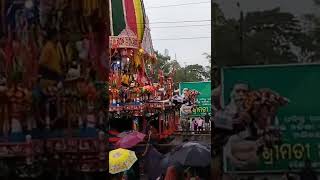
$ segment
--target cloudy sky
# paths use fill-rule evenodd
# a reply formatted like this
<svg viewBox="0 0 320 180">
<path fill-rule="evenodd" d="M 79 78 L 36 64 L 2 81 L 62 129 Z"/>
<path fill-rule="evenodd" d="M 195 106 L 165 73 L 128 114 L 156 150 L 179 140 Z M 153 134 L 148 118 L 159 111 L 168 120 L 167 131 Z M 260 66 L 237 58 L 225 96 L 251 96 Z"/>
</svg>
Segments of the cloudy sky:
<svg viewBox="0 0 320 180">
<path fill-rule="evenodd" d="M 143 0 L 146 8 L 146 12 L 149 18 L 154 49 L 164 53 L 165 48 L 169 50 L 169 54 L 173 59 L 176 55 L 177 59 L 182 66 L 190 64 L 194 64 L 209 65 L 208 61 L 203 54 L 206 52 L 211 53 L 211 7 L 210 0 Z M 196 38 L 194 39 L 181 39 L 182 38 Z M 196 4 L 182 5 L 189 3 L 194 3 Z M 192 22 L 180 22 L 182 21 L 194 21 Z M 160 7 L 162 6 L 170 6 L 172 7 Z M 166 23 L 168 22 L 177 22 L 175 23 Z M 181 26 L 179 27 L 171 27 L 173 26 Z M 164 39 L 172 39 L 170 40 L 162 40 Z M 160 22 L 167 22 L 165 23 L 158 23 Z M 173 39 L 178 39 L 180 40 L 171 40 Z M 176 6 L 171 6 L 172 5 L 178 5 Z"/>
<path fill-rule="evenodd" d="M 169 50 L 169 55 L 174 58 L 176 56 L 181 65 L 197 63 L 203 65 L 208 65 L 208 62 L 202 54 L 205 52 L 211 52 L 211 38 L 211 29 L 210 22 L 205 20 L 211 20 L 211 9 L 209 0 L 144 0 L 146 11 L 149 17 L 154 48 L 162 53 L 167 49 Z M 319 8 L 314 6 L 313 0 L 240 0 L 241 4 L 241 8 L 245 11 L 250 11 L 271 9 L 276 7 L 280 7 L 282 11 L 290 12 L 298 16 L 308 13 L 320 13 Z M 238 18 L 239 14 L 239 10 L 236 5 L 237 0 L 212 0 L 219 3 L 220 6 L 227 17 L 233 17 Z M 160 22 L 177 22 L 175 23 L 158 23 Z M 180 38 L 197 38 L 195 39 L 182 39 Z M 193 22 L 182 22 L 180 21 L 195 21 Z M 171 27 L 173 26 L 185 26 L 183 27 Z M 180 4 L 187 4 L 190 3 L 189 5 L 179 5 Z M 162 7 L 164 6 L 170 6 L 172 7 Z M 172 5 L 178 5 L 180 6 L 171 6 Z M 171 39 L 169 40 L 162 40 L 164 39 Z M 171 40 L 173 39 L 180 39 L 178 40 Z"/>
</svg>

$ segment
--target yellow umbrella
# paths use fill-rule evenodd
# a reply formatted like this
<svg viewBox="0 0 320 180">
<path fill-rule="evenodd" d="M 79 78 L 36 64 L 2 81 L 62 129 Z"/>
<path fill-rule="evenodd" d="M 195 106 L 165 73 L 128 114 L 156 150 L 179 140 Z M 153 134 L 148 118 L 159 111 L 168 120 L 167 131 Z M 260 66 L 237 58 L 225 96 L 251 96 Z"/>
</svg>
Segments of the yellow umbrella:
<svg viewBox="0 0 320 180">
<path fill-rule="evenodd" d="M 113 150 L 109 152 L 109 173 L 114 174 L 118 173 L 123 172 L 130 169 L 133 164 L 137 161 L 137 156 L 136 158 L 135 152 L 128 150 L 120 148 L 119 149 Z"/>
</svg>

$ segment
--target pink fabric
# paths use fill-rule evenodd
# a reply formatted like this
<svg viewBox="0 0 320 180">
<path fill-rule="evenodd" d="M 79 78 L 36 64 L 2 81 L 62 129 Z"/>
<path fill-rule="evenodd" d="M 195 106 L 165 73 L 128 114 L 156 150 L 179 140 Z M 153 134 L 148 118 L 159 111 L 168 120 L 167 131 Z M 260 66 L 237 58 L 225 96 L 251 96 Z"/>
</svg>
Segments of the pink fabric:
<svg viewBox="0 0 320 180">
<path fill-rule="evenodd" d="M 196 121 L 198 125 L 199 126 L 203 126 L 204 124 L 204 120 L 199 118 L 200 119 L 196 119 L 198 120 Z"/>
<path fill-rule="evenodd" d="M 120 148 L 125 148 L 125 149 L 134 147 L 134 146 L 143 141 L 146 135 L 139 132 L 134 131 L 134 132 L 128 134 L 120 139 L 116 144 L 117 147 Z"/>
</svg>

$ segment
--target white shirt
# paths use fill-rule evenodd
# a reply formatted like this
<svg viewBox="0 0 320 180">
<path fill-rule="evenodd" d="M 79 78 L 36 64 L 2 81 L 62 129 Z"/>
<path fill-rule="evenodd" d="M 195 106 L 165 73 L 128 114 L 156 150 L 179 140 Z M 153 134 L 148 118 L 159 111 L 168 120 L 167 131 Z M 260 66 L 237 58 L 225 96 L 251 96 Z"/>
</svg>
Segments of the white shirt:
<svg viewBox="0 0 320 180">
<path fill-rule="evenodd" d="M 14 118 L 13 118 L 11 122 L 12 133 L 18 133 L 22 132 L 22 128 L 19 120 L 18 120 Z"/>
</svg>

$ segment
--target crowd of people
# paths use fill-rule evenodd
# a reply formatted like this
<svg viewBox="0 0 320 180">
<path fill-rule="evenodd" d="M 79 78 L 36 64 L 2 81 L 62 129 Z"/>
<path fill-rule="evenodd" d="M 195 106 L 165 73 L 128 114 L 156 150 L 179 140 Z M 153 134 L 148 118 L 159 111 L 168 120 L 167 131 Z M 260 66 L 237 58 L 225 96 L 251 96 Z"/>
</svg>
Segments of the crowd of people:
<svg viewBox="0 0 320 180">
<path fill-rule="evenodd" d="M 202 131 L 210 131 L 211 127 L 211 124 L 210 117 L 209 113 L 206 113 L 205 116 L 201 117 L 192 117 L 194 118 L 187 117 L 186 119 L 182 119 L 181 122 L 181 124 L 182 130 L 187 132 L 192 131 L 196 133 L 198 133 Z"/>
</svg>

